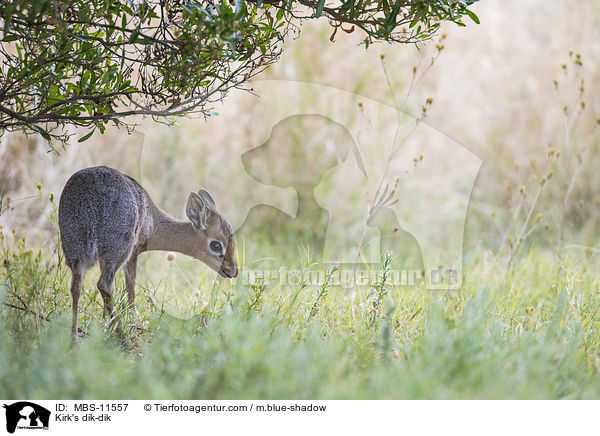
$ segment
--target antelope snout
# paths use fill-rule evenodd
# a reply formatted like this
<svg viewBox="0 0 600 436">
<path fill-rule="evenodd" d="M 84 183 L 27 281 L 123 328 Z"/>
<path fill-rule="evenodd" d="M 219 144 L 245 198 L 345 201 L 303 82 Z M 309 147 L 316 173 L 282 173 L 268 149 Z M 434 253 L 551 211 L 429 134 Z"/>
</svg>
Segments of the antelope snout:
<svg viewBox="0 0 600 436">
<path fill-rule="evenodd" d="M 229 264 L 229 263 L 225 261 L 221 263 L 221 267 L 218 272 L 222 277 L 229 278 L 233 278 L 237 277 L 238 273 L 238 269 L 237 265 L 233 264 Z"/>
</svg>

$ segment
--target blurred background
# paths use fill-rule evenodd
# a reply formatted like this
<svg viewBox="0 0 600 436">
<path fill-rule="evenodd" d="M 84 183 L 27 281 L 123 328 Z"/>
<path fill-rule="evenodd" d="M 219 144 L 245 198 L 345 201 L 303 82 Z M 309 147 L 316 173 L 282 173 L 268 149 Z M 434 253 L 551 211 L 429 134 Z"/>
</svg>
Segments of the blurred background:
<svg viewBox="0 0 600 436">
<path fill-rule="evenodd" d="M 360 46 L 361 34 L 339 32 L 332 44 L 327 23 L 306 23 L 297 38 L 289 40 L 281 60 L 254 80 L 252 93 L 235 90 L 214 110 L 219 115 L 206 119 L 177 119 L 174 127 L 143 119 L 134 133 L 113 129 L 84 142 L 53 150 L 42 138 L 6 133 L 0 140 L 0 183 L 3 199 L 0 223 L 6 239 L 25 236 L 31 246 L 52 248 L 56 242 L 57 227 L 51 216 L 67 177 L 80 168 L 101 164 L 115 167 L 139 179 L 159 206 L 181 219 L 189 191 L 208 188 L 220 210 L 237 229 L 240 263 L 249 267 L 275 266 L 286 260 L 305 262 L 329 256 L 348 262 L 360 257 L 378 263 L 386 235 L 395 234 L 390 246 L 403 266 L 419 268 L 448 254 L 450 265 L 486 256 L 513 257 L 520 245 L 533 244 L 542 249 L 579 250 L 593 255 L 597 250 L 599 194 L 600 100 L 600 4 L 596 1 L 487 0 L 474 5 L 482 25 L 446 26 L 438 38 L 423 46 Z M 206 267 L 189 265 L 180 255 L 176 262 L 186 271 L 191 290 L 213 277 Z M 365 224 L 385 186 L 395 202 Z M 152 253 L 147 261 L 155 260 L 156 281 L 170 270 L 163 254 Z M 422 234 L 422 229 L 439 229 L 431 240 Z M 371 240 L 381 241 L 378 247 L 368 247 Z M 334 224 L 332 215 L 344 218 Z"/>
</svg>

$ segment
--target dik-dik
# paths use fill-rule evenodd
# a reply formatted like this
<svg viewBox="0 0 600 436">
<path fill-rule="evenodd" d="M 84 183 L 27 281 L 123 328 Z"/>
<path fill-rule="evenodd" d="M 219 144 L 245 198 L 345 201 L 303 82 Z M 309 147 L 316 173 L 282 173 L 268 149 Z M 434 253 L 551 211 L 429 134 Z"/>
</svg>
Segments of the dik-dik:
<svg viewBox="0 0 600 436">
<path fill-rule="evenodd" d="M 190 256 L 203 262 L 224 277 L 233 279 L 238 273 L 232 227 L 216 209 L 214 201 L 207 191 L 191 192 L 185 209 L 189 221 L 179 220 L 170 216 L 154 204 L 146 190 L 132 178 L 114 169 L 101 166 L 80 170 L 71 176 L 61 194 L 59 206 L 59 225 L 62 244 L 66 262 L 72 273 L 71 293 L 73 300 L 72 309 L 73 313 L 72 326 L 74 339 L 77 335 L 78 305 L 84 272 L 99 260 L 101 272 L 97 285 L 104 302 L 104 315 L 113 316 L 112 296 L 114 292 L 114 279 L 119 268 L 124 267 L 129 306 L 134 306 L 137 259 L 140 253 L 151 250 L 176 251 Z"/>
</svg>

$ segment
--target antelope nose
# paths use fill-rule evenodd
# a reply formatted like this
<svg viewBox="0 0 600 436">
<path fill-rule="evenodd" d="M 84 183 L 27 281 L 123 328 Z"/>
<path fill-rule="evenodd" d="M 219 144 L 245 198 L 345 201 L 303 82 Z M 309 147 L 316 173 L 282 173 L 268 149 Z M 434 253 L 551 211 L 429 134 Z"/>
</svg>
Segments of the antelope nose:
<svg viewBox="0 0 600 436">
<path fill-rule="evenodd" d="M 237 277 L 238 273 L 238 269 L 237 266 L 229 266 L 226 271 L 227 275 L 231 278 L 233 278 Z"/>
<path fill-rule="evenodd" d="M 238 269 L 236 265 L 230 265 L 222 264 L 221 269 L 220 267 L 219 273 L 224 277 L 229 278 L 233 278 L 237 277 L 238 273 Z"/>
</svg>

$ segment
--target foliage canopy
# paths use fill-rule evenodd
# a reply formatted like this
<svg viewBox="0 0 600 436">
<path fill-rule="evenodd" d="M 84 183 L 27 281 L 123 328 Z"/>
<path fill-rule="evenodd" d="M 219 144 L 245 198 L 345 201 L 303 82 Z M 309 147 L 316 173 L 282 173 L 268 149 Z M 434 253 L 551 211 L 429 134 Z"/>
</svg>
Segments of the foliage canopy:
<svg viewBox="0 0 600 436">
<path fill-rule="evenodd" d="M 392 43 L 413 43 L 429 39 L 446 20 L 463 26 L 462 19 L 467 16 L 477 23 L 479 18 L 467 7 L 478 0 L 345 0 L 335 2 L 322 0 L 235 0 L 231 1 L 194 0 L 4 0 L 0 2 L 0 55 L 2 62 L 0 73 L 0 130 L 23 130 L 29 133 L 39 133 L 47 139 L 65 141 L 70 135 L 64 128 L 69 123 L 92 129 L 79 140 L 88 139 L 96 128 L 103 132 L 108 123 L 131 126 L 130 116 L 144 115 L 167 121 L 176 116 L 190 114 L 211 115 L 211 105 L 222 99 L 228 90 L 242 86 L 252 77 L 277 60 L 281 52 L 285 35 L 298 30 L 298 25 L 305 19 L 326 19 L 333 28 L 332 42 L 338 29 L 349 33 L 357 29 L 363 32 L 365 45 L 381 41 Z"/>
</svg>

